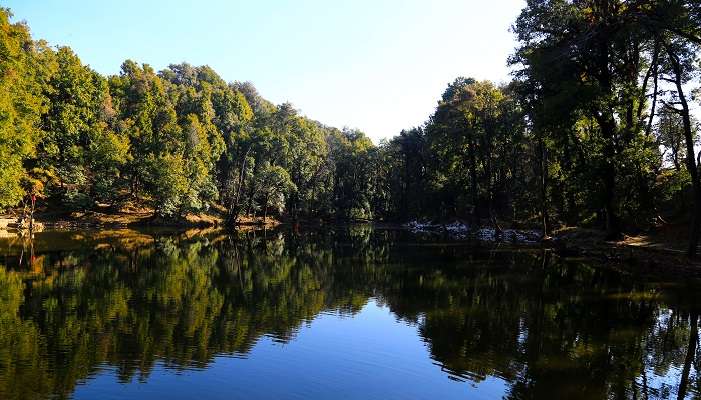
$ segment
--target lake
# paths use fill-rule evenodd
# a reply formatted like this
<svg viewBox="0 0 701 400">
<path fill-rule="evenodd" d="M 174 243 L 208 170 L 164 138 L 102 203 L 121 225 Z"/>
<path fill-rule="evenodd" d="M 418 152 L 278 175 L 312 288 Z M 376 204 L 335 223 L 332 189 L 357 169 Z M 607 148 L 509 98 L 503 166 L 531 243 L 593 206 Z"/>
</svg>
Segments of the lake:
<svg viewBox="0 0 701 400">
<path fill-rule="evenodd" d="M 74 399 L 444 399 L 539 398 L 597 399 L 696 398 L 701 395 L 701 359 L 698 355 L 699 284 L 695 280 L 644 276 L 632 269 L 584 259 L 564 259 L 547 250 L 504 245 L 455 242 L 398 231 L 356 226 L 316 231 L 251 232 L 228 235 L 219 232 L 95 231 L 38 233 L 33 241 L 16 238 L 0 239 L 0 399 Z"/>
</svg>

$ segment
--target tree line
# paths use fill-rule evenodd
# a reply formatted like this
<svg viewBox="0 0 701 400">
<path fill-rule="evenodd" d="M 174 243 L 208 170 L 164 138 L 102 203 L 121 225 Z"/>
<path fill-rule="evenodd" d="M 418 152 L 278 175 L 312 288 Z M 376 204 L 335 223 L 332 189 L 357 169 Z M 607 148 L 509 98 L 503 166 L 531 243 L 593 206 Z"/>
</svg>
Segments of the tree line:
<svg viewBox="0 0 701 400">
<path fill-rule="evenodd" d="M 0 152 L 0 207 L 14 207 L 33 194 L 41 194 L 52 204 L 85 209 L 134 201 L 152 205 L 158 215 L 168 219 L 217 207 L 234 224 L 241 216 L 274 214 L 292 218 L 407 220 L 421 218 L 462 219 L 476 226 L 482 224 L 540 226 L 545 237 L 555 226 L 572 225 L 605 228 L 610 239 L 620 237 L 621 232 L 645 229 L 662 221 L 692 219 L 688 254 L 695 255 L 701 226 L 701 180 L 696 150 L 698 124 L 693 115 L 701 39 L 701 4 L 691 0 L 529 0 L 512 27 L 519 45 L 508 61 L 515 71 L 511 82 L 500 84 L 461 77 L 448 85 L 426 123 L 375 145 L 362 131 L 329 127 L 303 116 L 290 103 L 275 105 L 261 97 L 250 82 L 227 83 L 209 67 L 177 64 L 157 72 L 149 66 L 126 60 L 118 75 L 104 77 L 89 68 L 67 47 L 50 48 L 44 41 L 32 39 L 25 24 L 12 22 L 9 10 L 1 11 L 0 108 Z"/>
<path fill-rule="evenodd" d="M 697 1 L 669 0 L 529 0 L 512 27 L 519 45 L 508 60 L 514 71 L 512 81 L 501 85 L 460 77 L 446 88 L 434 113 L 424 125 L 407 131 L 380 146 L 382 176 L 381 205 L 382 215 L 451 217 L 460 216 L 499 227 L 499 221 L 541 226 L 544 235 L 559 225 L 604 227 L 609 238 L 620 238 L 623 231 L 639 231 L 669 220 L 676 222 L 692 219 L 688 253 L 693 257 L 697 251 L 701 220 L 701 181 L 699 177 L 698 124 L 692 112 L 699 73 L 699 50 L 701 43 L 701 4 Z"/>
<path fill-rule="evenodd" d="M 0 208 L 14 207 L 33 196 L 42 196 L 50 205 L 76 209 L 93 209 L 99 205 L 119 207 L 128 202 L 151 205 L 162 218 L 176 218 L 190 212 L 201 212 L 217 205 L 234 224 L 240 216 L 283 212 L 293 217 L 369 217 L 361 196 L 354 193 L 365 191 L 358 170 L 375 146 L 361 131 L 331 128 L 300 115 L 290 103 L 275 105 L 261 97 L 250 82 L 226 83 L 211 67 L 175 64 L 157 72 L 151 67 L 128 60 L 122 63 L 120 74 L 104 77 L 83 63 L 69 47 L 52 48 L 43 41 L 33 40 L 26 25 L 12 22 L 9 9 L 0 13 L 0 86 L 0 153 Z"/>
</svg>

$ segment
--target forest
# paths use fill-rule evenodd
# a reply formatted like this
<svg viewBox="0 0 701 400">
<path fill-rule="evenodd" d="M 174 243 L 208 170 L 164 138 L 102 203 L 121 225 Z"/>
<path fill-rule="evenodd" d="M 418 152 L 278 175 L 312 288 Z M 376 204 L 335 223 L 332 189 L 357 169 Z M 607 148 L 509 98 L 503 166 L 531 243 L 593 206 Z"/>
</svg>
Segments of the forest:
<svg viewBox="0 0 701 400">
<path fill-rule="evenodd" d="M 507 61 L 513 70 L 512 81 L 500 84 L 462 76 L 447 85 L 428 121 L 375 144 L 360 130 L 333 128 L 304 116 L 289 103 L 276 105 L 264 99 L 250 82 L 227 82 L 209 67 L 175 63 L 160 71 L 131 60 L 124 61 L 118 75 L 103 76 L 84 64 L 71 49 L 33 38 L 26 23 L 15 22 L 9 9 L 0 12 L 0 209 L 19 209 L 35 199 L 48 208 L 81 210 L 137 204 L 151 207 L 161 219 L 177 219 L 188 213 L 219 212 L 232 227 L 244 216 L 273 216 L 286 220 L 371 221 L 404 222 L 412 220 L 465 221 L 475 228 L 481 225 L 538 227 L 545 238 L 557 227 L 576 226 L 603 229 L 610 240 L 662 224 L 688 225 L 688 256 L 696 256 L 701 226 L 701 179 L 697 146 L 699 125 L 693 114 L 698 106 L 701 34 L 701 4 L 696 0 L 529 0 L 511 28 L 519 44 Z"/>
</svg>

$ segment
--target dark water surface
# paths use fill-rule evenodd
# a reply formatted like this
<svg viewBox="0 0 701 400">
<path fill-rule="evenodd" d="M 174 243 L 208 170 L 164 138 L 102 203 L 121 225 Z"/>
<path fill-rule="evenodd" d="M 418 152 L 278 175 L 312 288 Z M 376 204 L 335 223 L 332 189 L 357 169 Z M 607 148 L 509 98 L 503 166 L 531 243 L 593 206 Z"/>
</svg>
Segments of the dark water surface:
<svg viewBox="0 0 701 400">
<path fill-rule="evenodd" d="M 427 241 L 401 232 L 355 227 L 332 232 L 221 234 L 149 234 L 130 231 L 39 233 L 33 242 L 15 238 L 0 239 L 0 399 L 74 398 L 79 399 L 410 399 L 549 398 L 594 399 L 698 398 L 701 386 L 698 328 L 701 299 L 698 284 L 690 280 L 650 278 L 587 260 L 565 260 L 539 249 L 519 250 Z"/>
</svg>

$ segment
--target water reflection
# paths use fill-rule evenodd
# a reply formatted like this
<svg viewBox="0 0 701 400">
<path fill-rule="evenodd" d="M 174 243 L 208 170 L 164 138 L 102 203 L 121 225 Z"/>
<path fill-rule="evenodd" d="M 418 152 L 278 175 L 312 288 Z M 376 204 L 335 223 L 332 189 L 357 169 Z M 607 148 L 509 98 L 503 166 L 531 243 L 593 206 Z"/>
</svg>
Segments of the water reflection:
<svg viewBox="0 0 701 400">
<path fill-rule="evenodd" d="M 0 389 L 0 399 L 70 398 L 79 384 L 87 384 L 106 370 L 124 385 L 150 381 L 153 376 L 191 370 L 214 371 L 222 356 L 245 358 L 236 368 L 259 368 L 270 371 L 275 365 L 253 351 L 259 342 L 306 345 L 305 351 L 280 350 L 291 370 L 306 364 L 309 374 L 358 386 L 352 397 L 365 398 L 396 392 L 411 398 L 419 383 L 392 384 L 392 372 L 382 360 L 393 360 L 397 376 L 410 370 L 417 376 L 438 372 L 444 377 L 434 385 L 461 385 L 462 390 L 443 397 L 465 397 L 471 392 L 485 397 L 528 398 L 697 398 L 701 392 L 698 350 L 699 297 L 696 284 L 688 282 L 663 282 L 587 262 L 562 260 L 548 252 L 477 249 L 461 245 L 418 242 L 402 233 L 358 227 L 324 232 L 248 233 L 233 237 L 217 233 L 165 235 L 130 231 L 38 234 L 31 245 L 19 240 L 0 242 Z M 314 369 L 338 347 L 352 344 L 336 342 L 343 319 L 357 321 L 361 330 L 344 333 L 357 339 L 357 354 L 348 346 L 346 357 L 365 357 L 346 371 Z M 367 336 L 379 324 L 371 314 L 386 308 L 397 321 L 391 324 L 412 328 Z M 402 340 L 424 343 L 428 353 L 394 354 L 388 349 Z M 374 374 L 385 374 L 384 387 L 363 387 L 363 380 Z M 301 382 L 278 382 L 290 394 L 305 394 Z M 27 245 L 33 248 L 32 258 L 26 256 Z M 315 340 L 301 341 L 301 332 Z"/>
</svg>

